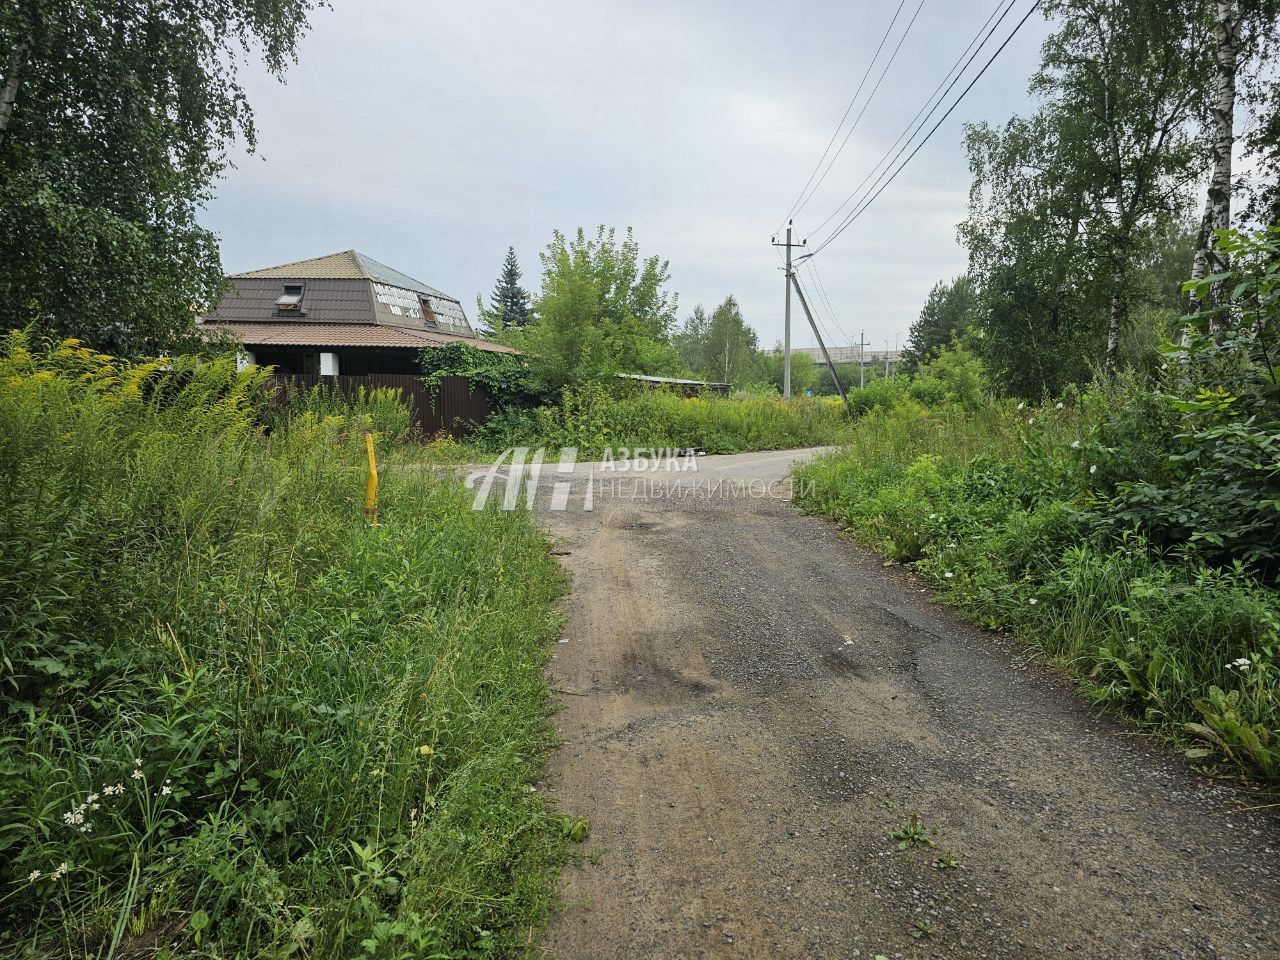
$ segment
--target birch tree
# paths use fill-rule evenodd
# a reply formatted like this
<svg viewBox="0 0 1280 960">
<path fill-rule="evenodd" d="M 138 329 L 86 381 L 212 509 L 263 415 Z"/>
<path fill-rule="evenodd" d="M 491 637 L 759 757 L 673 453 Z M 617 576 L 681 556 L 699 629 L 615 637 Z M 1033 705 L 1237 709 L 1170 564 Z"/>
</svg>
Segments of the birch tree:
<svg viewBox="0 0 1280 960">
<path fill-rule="evenodd" d="M 1231 221 L 1232 164 L 1235 139 L 1234 124 L 1241 21 L 1240 4 L 1234 0 L 1222 2 L 1215 3 L 1213 38 L 1214 68 L 1213 93 L 1211 107 L 1212 169 L 1192 266 L 1191 280 L 1197 282 L 1212 274 L 1225 273 L 1227 264 L 1217 245 L 1216 231 L 1229 229 Z M 1193 316 L 1202 310 L 1200 295 L 1193 290 L 1189 299 L 1189 311 Z M 1217 322 L 1211 322 L 1211 328 L 1216 328 Z"/>
<path fill-rule="evenodd" d="M 84 3 L 79 0 L 9 0 L 0 5 L 0 220 L 0 329 L 33 325 L 41 334 L 76 337 L 101 349 L 128 354 L 161 352 L 192 331 L 192 308 L 216 302 L 223 280 L 216 238 L 198 224 L 198 215 L 237 140 L 253 148 L 253 116 L 236 72 L 253 50 L 272 73 L 281 74 L 292 60 L 310 12 L 324 0 L 189 0 L 185 2 Z"/>
<path fill-rule="evenodd" d="M 1159 227 L 1186 211 L 1189 187 L 1201 171 L 1201 143 L 1195 138 L 1195 126 L 1202 114 L 1208 71 L 1197 0 L 1062 0 L 1048 5 L 1048 13 L 1060 17 L 1061 27 L 1045 42 L 1042 68 L 1031 87 L 1049 99 L 1047 109 L 1063 159 L 1071 166 L 1079 195 L 1090 203 L 1089 218 L 1096 239 L 1105 246 L 1109 263 L 1109 309 L 1104 364 L 1109 375 L 1116 370 L 1121 332 L 1128 313 L 1129 273 L 1143 232 Z"/>
<path fill-rule="evenodd" d="M 1209 133 L 1212 143 L 1212 164 L 1190 278 L 1197 283 L 1208 276 L 1226 273 L 1231 265 L 1219 244 L 1220 232 L 1232 227 L 1234 180 L 1233 160 L 1236 143 L 1236 113 L 1242 101 L 1253 108 L 1255 121 L 1245 140 L 1246 150 L 1270 182 L 1254 191 L 1254 216 L 1268 224 L 1280 221 L 1280 192 L 1275 181 L 1280 174 L 1280 89 L 1273 78 L 1280 3 L 1274 0 L 1218 0 L 1213 6 L 1213 78 Z M 1205 302 L 1201 292 L 1208 289 L 1210 302 L 1222 299 L 1218 285 L 1193 287 L 1188 300 L 1188 315 L 1193 317 L 1215 304 Z M 1210 314 L 1210 332 L 1220 330 L 1226 314 L 1216 310 Z M 1248 93 L 1241 89 L 1242 72 Z"/>
</svg>

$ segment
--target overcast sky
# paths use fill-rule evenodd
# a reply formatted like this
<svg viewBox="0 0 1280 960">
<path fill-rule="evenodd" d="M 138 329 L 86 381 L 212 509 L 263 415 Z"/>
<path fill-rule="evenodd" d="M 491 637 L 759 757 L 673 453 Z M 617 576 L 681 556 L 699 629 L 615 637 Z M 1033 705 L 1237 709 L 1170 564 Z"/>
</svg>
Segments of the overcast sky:
<svg viewBox="0 0 1280 960">
<path fill-rule="evenodd" d="M 668 258 L 682 320 L 699 301 L 709 307 L 733 293 L 766 346 L 781 339 L 784 283 L 770 239 L 823 151 L 897 7 L 897 0 L 806 2 L 497 2 L 441 3 L 418 0 L 333 0 L 334 10 L 319 11 L 283 86 L 254 68 L 244 77 L 257 118 L 260 149 L 226 176 L 204 220 L 219 236 L 228 273 L 354 248 L 459 297 L 473 320 L 476 293 L 488 296 L 508 245 L 514 245 L 531 291 L 539 286 L 538 254 L 555 229 L 632 226 L 643 253 Z M 954 229 L 965 212 L 969 176 L 960 140 L 964 121 L 1001 121 L 1028 108 L 1026 88 L 1047 26 L 1037 13 L 933 138 L 859 221 L 815 259 L 839 322 L 825 319 L 834 339 L 848 342 L 863 327 L 875 350 L 907 330 L 933 283 L 965 267 Z M 992 10 L 997 0 L 926 0 L 887 77 L 822 187 L 796 219 L 798 234 L 817 229 L 895 140 Z M 795 305 L 793 342 L 815 342 Z M 1020 0 L 996 36 L 1003 39 L 1031 2 Z M 919 0 L 907 0 L 888 48 L 892 48 Z"/>
</svg>

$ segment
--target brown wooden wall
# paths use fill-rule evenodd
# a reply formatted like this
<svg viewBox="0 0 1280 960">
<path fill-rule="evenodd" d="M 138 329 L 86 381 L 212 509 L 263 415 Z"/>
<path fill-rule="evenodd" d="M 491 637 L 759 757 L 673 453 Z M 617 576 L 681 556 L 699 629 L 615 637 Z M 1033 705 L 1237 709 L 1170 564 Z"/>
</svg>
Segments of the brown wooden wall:
<svg viewBox="0 0 1280 960">
<path fill-rule="evenodd" d="M 428 438 L 444 432 L 460 438 L 468 433 L 473 427 L 486 421 L 492 411 L 489 399 L 481 386 L 471 384 L 465 377 L 451 376 L 442 378 L 435 396 L 416 375 L 385 374 L 322 376 L 318 374 L 277 374 L 273 379 L 286 390 L 309 390 L 321 385 L 348 394 L 355 393 L 362 387 L 369 389 L 384 387 L 400 389 L 402 397 L 410 409 L 414 427 Z"/>
</svg>

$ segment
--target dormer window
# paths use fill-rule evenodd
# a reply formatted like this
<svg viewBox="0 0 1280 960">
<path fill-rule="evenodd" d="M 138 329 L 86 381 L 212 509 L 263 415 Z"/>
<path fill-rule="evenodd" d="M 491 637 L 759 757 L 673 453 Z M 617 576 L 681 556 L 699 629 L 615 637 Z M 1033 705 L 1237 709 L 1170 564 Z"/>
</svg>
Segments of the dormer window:
<svg viewBox="0 0 1280 960">
<path fill-rule="evenodd" d="M 301 308 L 304 290 L 304 285 L 300 283 L 286 283 L 283 287 L 283 294 L 274 302 L 278 312 L 301 312 Z"/>
<path fill-rule="evenodd" d="M 424 321 L 431 326 L 438 326 L 438 318 L 432 309 L 428 298 L 424 296 L 419 298 L 420 302 L 421 311 Z"/>
</svg>

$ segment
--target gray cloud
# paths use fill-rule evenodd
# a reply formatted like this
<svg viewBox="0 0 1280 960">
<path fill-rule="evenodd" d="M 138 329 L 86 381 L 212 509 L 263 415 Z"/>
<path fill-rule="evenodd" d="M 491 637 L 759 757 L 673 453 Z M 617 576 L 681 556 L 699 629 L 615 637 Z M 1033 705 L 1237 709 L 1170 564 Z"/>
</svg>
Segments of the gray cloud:
<svg viewBox="0 0 1280 960">
<path fill-rule="evenodd" d="M 817 160 L 897 5 L 890 0 L 861 3 L 621 3 L 585 2 L 447 4 L 409 0 L 337 1 L 335 10 L 319 13 L 284 86 L 251 68 L 245 77 L 259 126 L 259 155 L 239 158 L 207 212 L 206 223 L 222 237 L 224 263 L 233 272 L 354 247 L 464 299 L 489 292 L 508 243 L 515 246 L 531 288 L 537 288 L 537 255 L 553 231 L 604 224 L 634 228 L 643 251 L 668 258 L 684 312 L 734 293 L 766 345 L 782 338 L 782 279 L 769 238 Z M 1000 120 L 1027 107 L 1026 87 L 1046 25 L 1034 17 L 946 124 L 865 216 L 817 259 L 844 337 L 863 327 L 875 346 L 908 328 L 933 282 L 965 267 L 953 227 L 964 215 L 969 177 L 960 141 L 964 120 Z M 796 223 L 802 234 L 828 215 L 889 146 L 993 8 L 996 0 L 926 0 L 915 27 L 836 167 Z M 796 326 L 795 342 L 812 343 L 808 329 Z M 1000 37 L 1024 10 L 1020 3 Z"/>
</svg>

